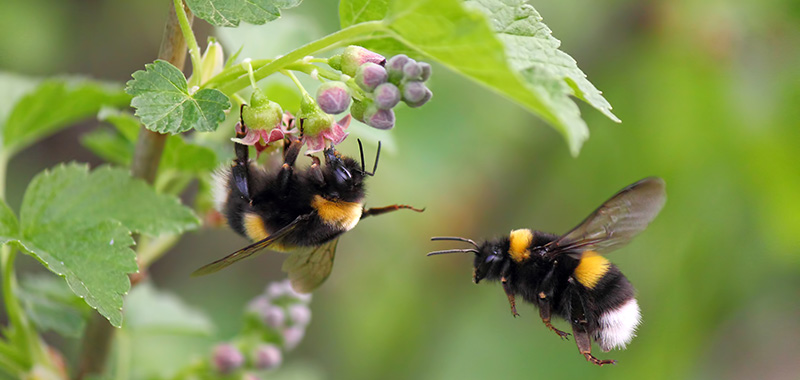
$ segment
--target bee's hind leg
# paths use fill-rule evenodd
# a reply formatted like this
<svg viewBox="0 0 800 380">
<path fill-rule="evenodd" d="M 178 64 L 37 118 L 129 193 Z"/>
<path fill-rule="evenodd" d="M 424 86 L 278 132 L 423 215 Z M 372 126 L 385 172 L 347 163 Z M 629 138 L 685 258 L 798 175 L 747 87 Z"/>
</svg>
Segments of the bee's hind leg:
<svg viewBox="0 0 800 380">
<path fill-rule="evenodd" d="M 574 338 L 581 354 L 583 354 L 587 361 L 589 361 L 596 365 L 601 366 L 608 364 L 616 364 L 616 360 L 602 360 L 595 357 L 591 354 L 591 342 L 590 337 L 584 326 L 580 324 L 573 324 L 573 332 Z"/>
<path fill-rule="evenodd" d="M 375 208 L 364 208 L 363 213 L 362 211 L 361 219 L 365 218 L 369 216 L 374 216 L 402 209 L 409 209 L 418 212 L 422 212 L 426 209 L 418 209 L 408 205 L 398 205 L 393 205 Z"/>
</svg>

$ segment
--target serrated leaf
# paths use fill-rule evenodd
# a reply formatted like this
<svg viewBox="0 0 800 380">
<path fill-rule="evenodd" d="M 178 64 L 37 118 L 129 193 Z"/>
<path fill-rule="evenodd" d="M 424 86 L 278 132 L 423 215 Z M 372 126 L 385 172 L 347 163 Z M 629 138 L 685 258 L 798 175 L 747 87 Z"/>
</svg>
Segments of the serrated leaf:
<svg viewBox="0 0 800 380">
<path fill-rule="evenodd" d="M 568 96 L 573 95 L 587 102 L 615 121 L 619 121 L 610 111 L 611 107 L 579 69 L 572 58 L 558 50 L 559 42 L 550 35 L 550 31 L 533 8 L 521 0 L 483 0 L 464 3 L 457 0 L 342 0 L 340 4 L 340 21 L 343 28 L 355 23 L 383 19 L 390 36 L 359 43 L 377 50 L 429 57 L 517 102 L 549 123 L 565 137 L 573 154 L 577 154 L 582 144 L 588 136 L 588 130 L 577 106 Z"/>
<path fill-rule="evenodd" d="M 29 316 L 40 331 L 53 330 L 66 337 L 80 337 L 86 324 L 87 310 L 86 304 L 67 287 L 62 280 L 54 276 L 40 274 L 23 277 L 18 295 L 21 304 Z"/>
<path fill-rule="evenodd" d="M 237 27 L 241 21 L 253 24 L 260 25 L 279 18 L 281 14 L 279 10 L 297 7 L 303 0 L 186 0 L 187 4 L 195 16 L 199 17 L 216 26 L 231 27 Z"/>
<path fill-rule="evenodd" d="M 152 188 L 142 181 L 131 177 L 128 170 L 104 167 L 89 172 L 87 165 L 70 164 L 60 166 L 36 176 L 29 185 L 22 202 L 19 229 L 13 241 L 20 249 L 36 258 L 52 271 L 65 278 L 71 290 L 108 319 L 113 325 L 120 326 L 122 319 L 122 296 L 131 288 L 127 274 L 137 271 L 135 253 L 129 247 L 134 244 L 130 231 L 153 235 L 164 233 L 176 233 L 199 226 L 199 220 L 174 197 L 156 194 Z"/>
<path fill-rule="evenodd" d="M 136 287 L 125 300 L 125 312 L 126 320 L 124 328 L 134 330 L 138 333 L 143 332 L 154 332 L 178 334 L 209 335 L 213 330 L 213 325 L 208 317 L 200 311 L 187 305 L 175 295 L 158 290 L 149 283 L 145 282 Z"/>
<path fill-rule="evenodd" d="M 163 60 L 158 60 L 153 63 L 145 65 L 145 69 L 133 73 L 133 80 L 129 81 L 126 88 L 127 93 L 133 96 L 131 104 L 136 110 L 136 115 L 148 129 L 156 132 L 176 134 L 194 129 L 206 132 L 216 130 L 218 126 L 225 118 L 225 111 L 231 107 L 229 99 L 221 91 L 214 89 L 203 89 L 190 94 L 185 76 L 178 68 Z"/>
<path fill-rule="evenodd" d="M 126 106 L 131 99 L 118 86 L 81 78 L 58 78 L 44 81 L 34 88 L 29 84 L 15 87 L 28 90 L 23 97 L 17 94 L 16 103 L 7 116 L 0 118 L 0 128 L 2 132 L 2 147 L 10 155 L 49 135 L 78 121 L 93 115 L 103 106 Z M 0 77 L 5 82 L 9 77 Z"/>
</svg>

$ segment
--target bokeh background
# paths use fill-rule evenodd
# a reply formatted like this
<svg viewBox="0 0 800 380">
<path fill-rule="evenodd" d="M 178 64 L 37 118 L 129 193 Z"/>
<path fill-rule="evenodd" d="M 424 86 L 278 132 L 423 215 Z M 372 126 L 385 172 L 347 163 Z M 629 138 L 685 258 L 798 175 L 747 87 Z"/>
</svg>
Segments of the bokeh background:
<svg viewBox="0 0 800 380">
<path fill-rule="evenodd" d="M 562 138 L 547 125 L 511 102 L 437 65 L 430 82 L 435 98 L 422 109 L 398 108 L 398 124 L 391 132 L 369 134 L 368 139 L 387 142 L 377 177 L 370 179 L 368 205 L 404 203 L 427 207 L 425 214 L 399 213 L 366 220 L 341 240 L 334 272 L 312 301 L 313 319 L 305 339 L 274 378 L 325 379 L 609 378 L 796 379 L 800 376 L 800 53 L 800 4 L 792 0 L 746 1 L 610 1 L 564 0 L 533 2 L 562 45 L 609 100 L 623 123 L 616 125 L 591 108 L 580 105 L 592 135 L 577 158 L 571 157 Z M 563 343 L 543 326 L 533 306 L 522 305 L 520 318 L 512 318 L 499 284 L 471 284 L 471 258 L 455 255 L 426 258 L 424 253 L 444 246 L 427 241 L 432 235 L 458 235 L 479 239 L 502 235 L 514 228 L 527 227 L 552 232 L 565 232 L 621 187 L 652 174 L 663 177 L 668 185 L 668 204 L 648 230 L 627 247 L 609 256 L 636 286 L 645 321 L 627 351 L 595 354 L 620 361 L 617 366 L 598 368 L 585 362 L 572 341 Z M 31 75 L 80 74 L 120 83 L 155 58 L 170 1 L 56 0 L 0 2 L 0 69 Z M 186 343 L 140 340 L 134 368 L 180 367 L 192 355 L 205 354 L 215 339 L 225 339 L 238 331 L 244 305 L 270 281 L 281 279 L 281 255 L 271 253 L 207 278 L 188 278 L 193 269 L 245 245 L 246 241 L 226 229 L 205 229 L 189 234 L 151 269 L 152 282 L 210 315 L 218 327 L 216 337 Z M 270 57 L 338 29 L 337 3 L 329 0 L 308 0 L 267 26 L 217 31 L 198 19 L 194 25 L 202 43 L 207 35 L 220 36 L 228 54 L 244 44 L 243 57 Z M 57 163 L 72 160 L 101 164 L 78 140 L 99 123 L 90 120 L 39 143 L 11 161 L 7 194 L 12 208 L 18 209 L 25 186 L 36 173 Z M 79 342 L 48 335 L 72 359 Z M 18 265 L 25 274 L 42 270 L 27 257 Z M 355 138 L 347 140 L 341 150 L 356 154 Z"/>
</svg>

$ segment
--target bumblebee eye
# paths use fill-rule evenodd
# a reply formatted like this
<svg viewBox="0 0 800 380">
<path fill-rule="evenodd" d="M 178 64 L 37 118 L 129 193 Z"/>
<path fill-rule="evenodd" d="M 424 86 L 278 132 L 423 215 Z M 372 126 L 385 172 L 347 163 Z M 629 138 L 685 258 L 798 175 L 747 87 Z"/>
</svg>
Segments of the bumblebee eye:
<svg viewBox="0 0 800 380">
<path fill-rule="evenodd" d="M 352 179 L 352 175 L 351 174 L 346 168 L 342 167 L 337 167 L 334 172 L 336 179 L 337 183 L 344 183 L 351 180 Z"/>
<path fill-rule="evenodd" d="M 485 260 L 486 263 L 496 261 L 500 259 L 500 256 L 495 254 L 494 254 L 487 256 L 487 258 Z"/>
</svg>

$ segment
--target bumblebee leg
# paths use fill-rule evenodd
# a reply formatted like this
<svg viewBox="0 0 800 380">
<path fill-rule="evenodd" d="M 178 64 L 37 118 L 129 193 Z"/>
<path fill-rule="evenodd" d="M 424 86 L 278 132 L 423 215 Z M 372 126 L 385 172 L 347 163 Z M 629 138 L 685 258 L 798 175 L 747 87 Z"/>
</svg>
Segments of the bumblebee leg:
<svg viewBox="0 0 800 380">
<path fill-rule="evenodd" d="M 560 338 L 568 340 L 569 333 L 567 333 L 556 328 L 552 325 L 551 320 L 552 306 L 549 300 L 542 291 L 540 292 L 538 302 L 539 313 L 542 320 L 546 327 L 551 330 L 555 332 Z"/>
<path fill-rule="evenodd" d="M 504 275 L 501 280 L 504 292 L 507 296 L 510 305 L 511 311 L 513 316 L 516 317 L 520 315 L 517 311 L 516 308 L 515 295 L 509 285 L 506 277 Z"/>
<path fill-rule="evenodd" d="M 311 156 L 312 161 L 312 165 L 309 169 L 310 177 L 315 183 L 321 186 L 325 183 L 323 174 L 321 168 L 320 163 L 320 159 L 315 156 Z"/>
<path fill-rule="evenodd" d="M 365 218 L 365 217 L 378 215 L 402 209 L 409 209 L 418 212 L 422 212 L 426 209 L 418 209 L 408 205 L 392 205 L 383 207 L 375 208 L 365 208 L 362 213 L 361 219 Z"/>
<path fill-rule="evenodd" d="M 233 180 L 236 187 L 245 199 L 248 201 L 252 200 L 249 193 L 249 147 L 246 145 L 235 143 L 234 148 L 236 157 L 232 166 L 232 170 Z M 242 123 L 241 128 L 237 128 L 236 133 L 236 138 L 243 138 L 246 134 L 246 128 Z"/>
<path fill-rule="evenodd" d="M 589 334 L 586 330 L 584 325 L 580 324 L 572 324 L 573 332 L 576 343 L 579 350 L 581 354 L 583 354 L 586 359 L 596 365 L 601 366 L 607 364 L 616 364 L 616 360 L 602 360 L 598 359 L 591 354 L 591 342 Z"/>
<path fill-rule="evenodd" d="M 295 139 L 290 142 L 289 146 L 284 149 L 284 163 L 278 176 L 278 180 L 284 190 L 288 189 L 289 181 L 293 173 L 293 167 L 301 149 L 302 145 L 301 141 L 299 139 Z"/>
</svg>

